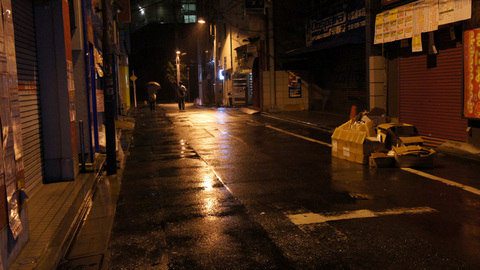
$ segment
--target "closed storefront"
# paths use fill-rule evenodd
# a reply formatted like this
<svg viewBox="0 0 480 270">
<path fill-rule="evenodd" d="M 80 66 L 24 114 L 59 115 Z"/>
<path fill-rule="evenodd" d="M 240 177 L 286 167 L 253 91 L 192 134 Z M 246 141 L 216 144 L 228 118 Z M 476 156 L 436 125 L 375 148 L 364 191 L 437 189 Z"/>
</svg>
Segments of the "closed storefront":
<svg viewBox="0 0 480 270">
<path fill-rule="evenodd" d="M 21 123 L 25 172 L 25 186 L 27 194 L 32 195 L 43 181 L 42 143 L 39 96 L 38 65 L 37 59 L 36 40 L 32 0 L 14 0 L 12 4 L 15 41 L 15 45 L 17 65 Z"/>
<path fill-rule="evenodd" d="M 314 67 L 311 76 L 311 81 L 314 83 L 312 89 L 314 96 L 314 104 L 312 109 L 322 111 L 349 115 L 352 106 L 356 106 L 359 110 L 368 109 L 368 95 L 366 85 L 366 67 L 365 44 L 359 44 L 357 45 L 351 45 L 330 49 L 318 52 L 315 56 Z"/>
<path fill-rule="evenodd" d="M 463 48 L 461 31 L 455 32 L 453 27 L 446 27 L 431 33 L 422 35 L 423 51 L 418 53 L 411 53 L 411 47 L 406 47 L 399 57 L 399 121 L 405 123 L 414 124 L 422 136 L 437 138 L 448 140 L 465 141 L 466 137 L 467 120 L 462 117 L 463 105 L 462 99 L 463 79 Z"/>
</svg>

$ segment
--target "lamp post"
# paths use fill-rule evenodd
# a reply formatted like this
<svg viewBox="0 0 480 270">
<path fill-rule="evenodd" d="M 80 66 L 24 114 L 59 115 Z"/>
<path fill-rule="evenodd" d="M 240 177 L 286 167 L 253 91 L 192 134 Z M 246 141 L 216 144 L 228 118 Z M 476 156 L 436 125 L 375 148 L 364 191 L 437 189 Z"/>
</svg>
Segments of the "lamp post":
<svg viewBox="0 0 480 270">
<path fill-rule="evenodd" d="M 217 39 L 216 30 L 216 24 L 212 23 L 213 28 L 210 33 L 213 35 L 213 70 L 213 77 L 212 75 L 213 83 L 213 96 L 214 100 L 218 107 L 220 104 L 219 97 L 219 93 L 217 93 L 216 81 L 217 79 L 217 65 L 216 61 L 217 53 L 217 48 L 216 37 Z M 207 23 L 204 19 L 200 18 L 196 21 L 201 24 Z M 199 63 L 199 67 L 200 69 L 200 65 Z"/>
<path fill-rule="evenodd" d="M 218 102 L 219 95 L 217 92 L 217 86 L 216 82 L 217 76 L 217 68 L 216 57 L 217 51 L 216 36 L 216 25 L 217 24 L 213 23 L 213 38 L 214 36 L 213 45 L 213 63 L 214 67 L 213 78 L 213 83 L 214 97 L 216 105 L 219 106 L 220 104 L 219 100 Z"/>
<path fill-rule="evenodd" d="M 203 32 L 203 27 L 197 34 L 197 51 L 198 71 L 198 97 L 199 95 L 198 105 L 203 105 L 203 85 L 202 64 L 202 53 L 200 41 L 200 36 Z M 206 22 L 203 18 L 199 18 L 197 22 L 201 25 L 205 24 Z"/>
<path fill-rule="evenodd" d="M 176 70 L 177 86 L 181 85 L 180 84 L 180 53 L 181 53 L 178 49 L 176 52 Z"/>
</svg>

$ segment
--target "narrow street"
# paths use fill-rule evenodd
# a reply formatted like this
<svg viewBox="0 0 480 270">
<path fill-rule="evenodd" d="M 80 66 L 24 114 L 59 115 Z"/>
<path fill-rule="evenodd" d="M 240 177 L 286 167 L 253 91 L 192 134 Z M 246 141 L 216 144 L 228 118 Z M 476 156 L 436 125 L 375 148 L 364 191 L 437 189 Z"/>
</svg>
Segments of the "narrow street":
<svg viewBox="0 0 480 270">
<path fill-rule="evenodd" d="M 261 114 L 248 115 L 234 108 L 199 108 L 188 105 L 185 111 L 179 111 L 176 104 L 161 104 L 153 114 L 145 107 L 140 107 L 136 114 L 136 124 L 121 183 L 106 179 L 109 183 L 98 188 L 90 215 L 85 224 L 99 216 L 114 218 L 81 229 L 62 269 L 76 269 L 80 265 L 89 265 L 93 269 L 142 269 L 478 269 L 480 265 L 480 183 L 478 179 L 478 164 L 438 154 L 434 169 L 417 170 L 394 168 L 377 169 L 331 157 L 330 133 L 274 119 Z"/>
</svg>

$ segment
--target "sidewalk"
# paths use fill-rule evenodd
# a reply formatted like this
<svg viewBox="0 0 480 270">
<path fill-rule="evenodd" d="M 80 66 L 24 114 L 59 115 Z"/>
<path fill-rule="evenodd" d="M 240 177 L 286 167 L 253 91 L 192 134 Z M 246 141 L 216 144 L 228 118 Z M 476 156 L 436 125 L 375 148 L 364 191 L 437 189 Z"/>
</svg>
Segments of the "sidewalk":
<svg viewBox="0 0 480 270">
<path fill-rule="evenodd" d="M 93 172 L 80 173 L 74 181 L 44 184 L 34 196 L 28 200 L 27 205 L 30 240 L 26 246 L 22 251 L 10 269 L 14 270 L 35 269 L 55 269 L 68 247 L 88 210 L 89 205 L 92 199 L 93 189 L 101 174 L 105 160 L 105 155 L 100 155 L 95 162 Z"/>
<path fill-rule="evenodd" d="M 106 155 L 100 153 L 96 158 L 92 170 L 83 173 L 79 173 L 74 181 L 45 184 L 27 201 L 28 223 L 30 240 L 12 265 L 10 269 L 15 270 L 40 269 L 42 270 L 57 269 L 61 260 L 65 255 L 77 232 L 81 226 L 92 205 L 92 200 L 99 181 L 104 175 L 104 167 L 106 159 Z M 133 129 L 134 123 L 127 117 L 118 117 L 121 119 L 116 122 L 116 128 L 122 129 L 122 140 L 121 138 L 122 149 L 128 149 L 129 145 L 130 135 L 125 130 Z"/>
</svg>

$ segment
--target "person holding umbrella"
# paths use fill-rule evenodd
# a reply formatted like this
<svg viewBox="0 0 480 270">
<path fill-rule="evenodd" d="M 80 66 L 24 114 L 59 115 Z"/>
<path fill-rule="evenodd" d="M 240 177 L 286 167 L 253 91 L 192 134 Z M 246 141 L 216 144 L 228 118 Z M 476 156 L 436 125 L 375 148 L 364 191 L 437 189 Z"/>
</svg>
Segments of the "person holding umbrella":
<svg viewBox="0 0 480 270">
<path fill-rule="evenodd" d="M 187 89 L 186 88 L 180 80 L 178 87 L 177 85 L 177 87 L 176 92 L 178 101 L 178 105 L 180 110 L 185 110 L 185 101 L 187 93 Z"/>
<path fill-rule="evenodd" d="M 152 112 L 156 111 L 156 107 L 155 109 L 156 103 L 156 94 L 159 89 L 161 89 L 161 87 L 159 83 L 152 81 L 146 84 L 147 91 L 148 95 L 148 99 L 151 112 Z"/>
</svg>

